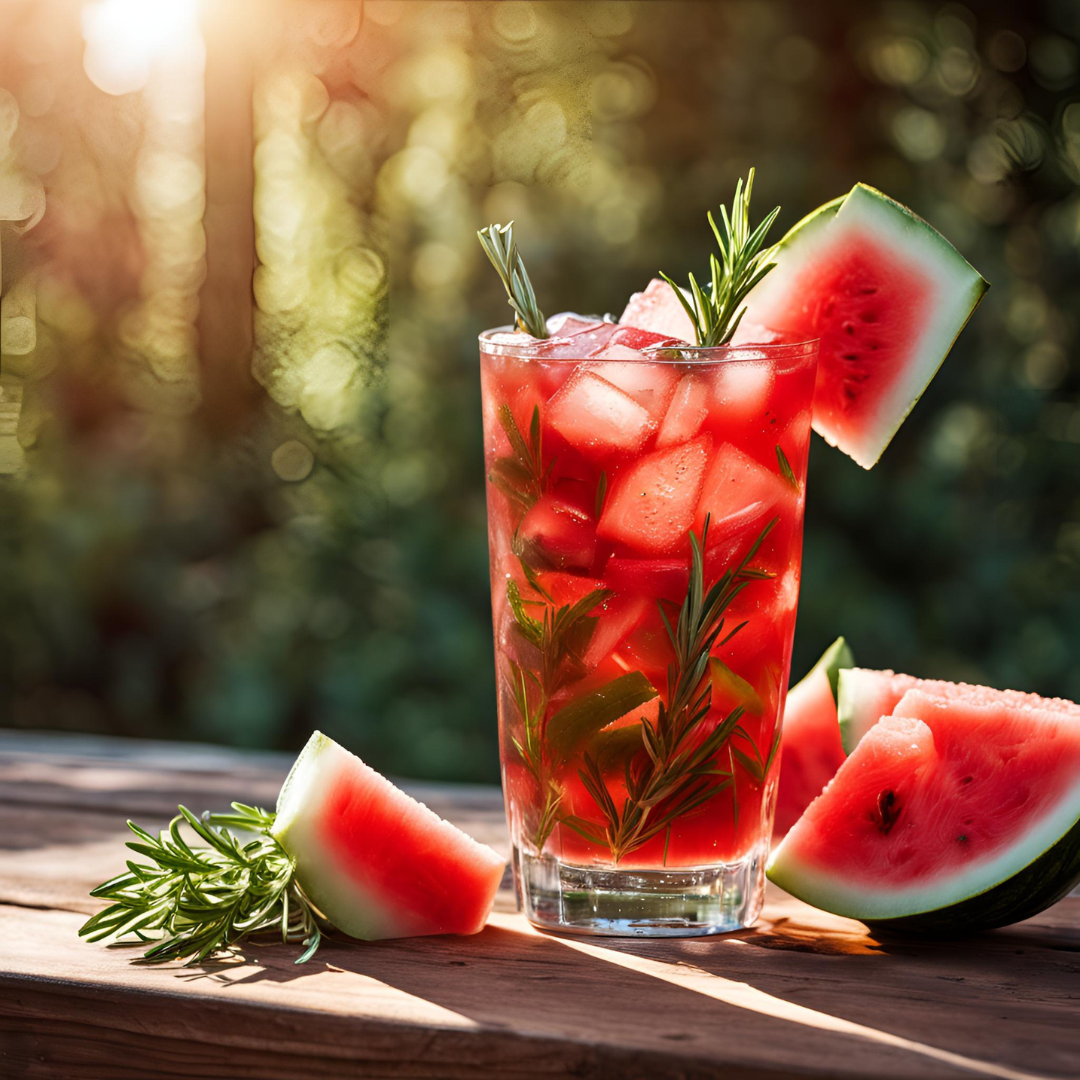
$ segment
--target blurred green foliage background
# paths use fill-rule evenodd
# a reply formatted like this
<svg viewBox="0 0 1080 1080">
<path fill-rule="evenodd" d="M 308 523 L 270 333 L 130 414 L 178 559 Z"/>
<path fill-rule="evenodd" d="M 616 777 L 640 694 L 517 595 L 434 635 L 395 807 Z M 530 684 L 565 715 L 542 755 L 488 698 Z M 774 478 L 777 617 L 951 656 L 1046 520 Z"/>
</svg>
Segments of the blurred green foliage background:
<svg viewBox="0 0 1080 1080">
<path fill-rule="evenodd" d="M 316 725 L 393 774 L 471 780 L 497 778 L 476 333 L 508 318 L 503 296 L 474 239 L 480 225 L 512 218 L 545 311 L 614 312 L 661 267 L 679 276 L 704 266 L 711 243 L 704 212 L 729 198 L 736 179 L 755 164 L 758 213 L 781 203 L 783 228 L 861 179 L 885 190 L 934 223 L 994 285 L 948 362 L 872 474 L 814 438 L 794 671 L 797 677 L 838 632 L 848 636 L 860 664 L 1080 698 L 1080 1 L 951 4 L 935 2 L 547 2 L 525 3 L 371 3 L 324 18 L 309 35 L 289 33 L 268 53 L 256 83 L 256 406 L 241 429 L 223 435 L 203 422 L 207 392 L 184 409 L 124 393 L 114 325 L 124 314 L 74 285 L 39 318 L 53 357 L 26 375 L 22 475 L 0 482 L 0 724 L 297 748 Z M 94 309 L 94 333 L 71 329 L 78 304 Z"/>
</svg>

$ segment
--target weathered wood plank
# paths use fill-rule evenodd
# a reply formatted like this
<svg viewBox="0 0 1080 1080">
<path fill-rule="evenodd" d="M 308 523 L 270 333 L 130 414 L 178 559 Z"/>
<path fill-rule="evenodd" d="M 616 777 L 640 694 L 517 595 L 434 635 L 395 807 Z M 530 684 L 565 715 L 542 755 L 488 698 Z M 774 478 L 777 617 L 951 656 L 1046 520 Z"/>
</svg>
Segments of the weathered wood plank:
<svg viewBox="0 0 1080 1080">
<path fill-rule="evenodd" d="M 828 916 L 771 889 L 760 926 L 722 939 L 647 942 L 560 938 L 531 930 L 504 894 L 488 928 L 479 936 L 361 944 L 333 940 L 305 967 L 294 966 L 295 950 L 278 944 L 249 946 L 242 962 L 197 969 L 132 967 L 129 952 L 81 943 L 75 930 L 93 905 L 85 892 L 117 869 L 123 857 L 123 814 L 136 810 L 150 826 L 163 824 L 179 799 L 200 807 L 255 794 L 270 802 L 289 759 L 196 748 L 20 739 L 0 734 L 0 1077 L 167 1077 L 426 1076 L 769 1077 L 1071 1077 L 1080 1074 L 1080 899 L 1071 898 L 1020 926 L 963 941 L 928 943 L 876 939 L 859 923 Z M 506 845 L 498 792 L 428 788 L 423 795 L 441 812 L 484 838 Z"/>
</svg>

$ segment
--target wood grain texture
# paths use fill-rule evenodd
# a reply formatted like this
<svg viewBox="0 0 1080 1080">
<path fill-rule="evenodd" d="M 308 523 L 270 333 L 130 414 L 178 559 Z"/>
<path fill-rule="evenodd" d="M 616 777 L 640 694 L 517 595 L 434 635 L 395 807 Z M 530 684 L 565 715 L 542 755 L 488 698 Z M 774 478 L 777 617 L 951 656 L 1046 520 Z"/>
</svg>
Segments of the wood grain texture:
<svg viewBox="0 0 1080 1080">
<path fill-rule="evenodd" d="M 653 942 L 561 938 L 535 932 L 515 913 L 511 894 L 503 891 L 488 927 L 481 935 L 363 944 L 332 940 L 308 966 L 294 966 L 295 950 L 277 945 L 249 946 L 242 962 L 197 968 L 134 968 L 126 951 L 86 945 L 75 934 L 86 913 L 96 908 L 86 891 L 121 866 L 128 813 L 147 825 L 163 825 L 179 800 L 199 810 L 242 797 L 271 803 L 289 760 L 278 756 L 99 740 L 51 740 L 0 733 L 0 1078 L 236 1077 L 730 1077 L 1074 1077 L 1080 1074 L 1080 899 L 1071 898 L 1022 925 L 950 944 L 882 940 L 859 924 L 822 914 L 774 890 L 756 929 L 718 939 Z M 439 812 L 506 850 L 499 793 L 486 789 L 416 789 Z"/>
</svg>

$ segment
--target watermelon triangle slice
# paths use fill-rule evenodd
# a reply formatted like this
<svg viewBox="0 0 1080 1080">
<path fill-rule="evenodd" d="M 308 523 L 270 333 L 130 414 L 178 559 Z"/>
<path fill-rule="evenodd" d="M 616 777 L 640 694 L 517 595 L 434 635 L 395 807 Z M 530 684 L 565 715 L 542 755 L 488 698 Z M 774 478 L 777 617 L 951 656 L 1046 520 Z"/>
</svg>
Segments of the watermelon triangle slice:
<svg viewBox="0 0 1080 1080">
<path fill-rule="evenodd" d="M 315 731 L 294 765 L 280 791 L 272 834 L 295 861 L 297 878 L 308 898 L 334 927 L 353 937 L 367 940 L 449 933 L 470 935 L 483 929 L 504 871 L 506 861 L 495 850 L 479 843 L 404 792 L 330 738 Z"/>
<path fill-rule="evenodd" d="M 826 204 L 794 226 L 775 248 L 776 267 L 748 297 L 745 322 L 769 327 L 789 340 L 821 339 L 821 348 L 813 407 L 813 428 L 867 470 L 875 464 L 931 380 L 989 285 L 937 231 L 905 207 L 861 182 L 845 197 Z"/>
<path fill-rule="evenodd" d="M 792 894 L 822 909 L 896 930 L 924 933 L 968 933 L 1010 924 L 1038 913 L 1068 893 L 1080 878 L 1080 724 L 1072 715 L 1013 704 L 937 698 L 913 689 L 867 733 L 827 787 L 773 852 L 766 871 L 770 879 Z"/>
</svg>

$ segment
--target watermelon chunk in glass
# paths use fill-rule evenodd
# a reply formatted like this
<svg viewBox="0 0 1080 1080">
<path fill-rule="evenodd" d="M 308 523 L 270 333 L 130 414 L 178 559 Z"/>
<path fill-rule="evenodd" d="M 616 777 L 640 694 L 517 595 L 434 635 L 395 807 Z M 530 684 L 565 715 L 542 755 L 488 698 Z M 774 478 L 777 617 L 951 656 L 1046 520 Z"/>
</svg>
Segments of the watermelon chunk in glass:
<svg viewBox="0 0 1080 1080">
<path fill-rule="evenodd" d="M 694 528 L 699 535 L 709 517 L 709 544 L 716 544 L 767 516 L 793 514 L 799 494 L 788 481 L 729 443 L 720 448 L 713 456 L 702 483 L 700 500 L 694 516 Z"/>
<path fill-rule="evenodd" d="M 595 561 L 597 547 L 595 524 L 588 513 L 573 501 L 546 493 L 524 514 L 518 530 L 520 540 L 549 564 L 556 567 L 588 568 Z"/>
<path fill-rule="evenodd" d="M 689 372 L 677 384 L 657 435 L 656 443 L 657 449 L 689 441 L 698 433 L 708 416 L 710 390 L 706 382 Z"/>
<path fill-rule="evenodd" d="M 640 449 L 656 428 L 657 422 L 645 407 L 624 391 L 583 366 L 576 370 L 547 405 L 546 423 L 571 445 L 587 456 L 598 457 L 612 453 L 630 453 Z"/>
<path fill-rule="evenodd" d="M 711 449 L 711 438 L 706 435 L 686 444 L 644 455 L 617 478 L 608 494 L 597 530 L 599 536 L 651 555 L 666 554 L 689 544 L 688 538 Z"/>
<path fill-rule="evenodd" d="M 632 295 L 619 320 L 621 325 L 645 329 L 661 335 L 692 343 L 696 342 L 696 332 L 692 322 L 668 283 L 658 277 L 651 280 L 644 291 Z"/>
<path fill-rule="evenodd" d="M 315 731 L 293 766 L 280 792 L 272 834 L 295 861 L 297 878 L 308 898 L 333 926 L 352 937 L 368 940 L 438 934 L 473 934 L 483 929 L 505 869 L 505 858 L 435 814 L 325 735 Z"/>
</svg>

